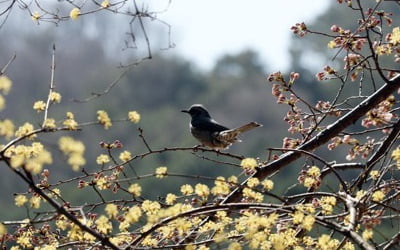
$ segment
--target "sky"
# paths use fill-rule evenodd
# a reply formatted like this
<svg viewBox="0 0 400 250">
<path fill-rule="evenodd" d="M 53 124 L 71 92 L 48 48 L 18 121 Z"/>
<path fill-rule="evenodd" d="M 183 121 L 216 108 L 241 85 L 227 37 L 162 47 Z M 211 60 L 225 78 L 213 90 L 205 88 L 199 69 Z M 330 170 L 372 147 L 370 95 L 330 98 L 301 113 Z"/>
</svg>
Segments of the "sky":
<svg viewBox="0 0 400 250">
<path fill-rule="evenodd" d="M 211 68 L 220 56 L 228 53 L 234 54 L 246 49 L 250 48 L 260 53 L 261 62 L 267 65 L 272 70 L 284 70 L 288 65 L 288 48 L 293 35 L 289 28 L 297 22 L 309 22 L 328 8 L 330 0 L 281 0 L 277 1 L 259 0 L 172 0 L 168 10 L 158 17 L 172 26 L 172 40 L 176 45 L 175 52 L 194 62 L 201 68 L 206 70 Z M 165 1 L 158 0 L 160 7 L 165 5 Z"/>
</svg>

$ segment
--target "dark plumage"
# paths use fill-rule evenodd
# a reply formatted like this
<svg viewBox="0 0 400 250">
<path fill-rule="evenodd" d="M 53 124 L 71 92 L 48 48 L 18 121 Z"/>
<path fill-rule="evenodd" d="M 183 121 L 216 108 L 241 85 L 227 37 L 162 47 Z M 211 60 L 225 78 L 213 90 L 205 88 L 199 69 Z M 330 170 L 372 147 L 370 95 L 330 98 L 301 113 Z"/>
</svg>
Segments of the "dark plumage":
<svg viewBox="0 0 400 250">
<path fill-rule="evenodd" d="M 224 149 L 229 147 L 233 143 L 240 141 L 237 137 L 240 134 L 256 127 L 263 126 L 255 122 L 251 122 L 240 127 L 234 129 L 230 129 L 218 123 L 212 119 L 208 111 L 200 104 L 194 104 L 187 110 L 182 110 L 182 112 L 188 113 L 191 117 L 190 128 L 192 135 L 201 142 L 202 145 L 215 149 Z"/>
</svg>

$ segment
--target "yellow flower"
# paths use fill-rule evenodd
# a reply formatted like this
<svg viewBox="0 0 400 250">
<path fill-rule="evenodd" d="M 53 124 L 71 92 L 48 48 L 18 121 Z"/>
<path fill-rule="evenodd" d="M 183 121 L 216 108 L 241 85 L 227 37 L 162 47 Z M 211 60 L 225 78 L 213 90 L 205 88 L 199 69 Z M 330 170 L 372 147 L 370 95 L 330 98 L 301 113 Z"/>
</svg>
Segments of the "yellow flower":
<svg viewBox="0 0 400 250">
<path fill-rule="evenodd" d="M 260 182 L 258 178 L 250 178 L 249 180 L 248 178 L 247 185 L 249 188 L 253 188 L 260 184 Z"/>
<path fill-rule="evenodd" d="M 141 115 L 136 111 L 131 111 L 128 113 L 128 117 L 131 122 L 136 124 L 140 121 L 141 117 Z"/>
<path fill-rule="evenodd" d="M 7 140 L 8 139 L 14 135 L 14 133 L 15 127 L 12 121 L 8 119 L 4 119 L 6 120 L 0 121 L 0 136 L 5 136 Z"/>
<path fill-rule="evenodd" d="M 161 207 L 161 205 L 157 202 L 156 201 L 144 200 L 141 207 L 144 212 L 148 215 L 154 215 L 158 213 Z"/>
<path fill-rule="evenodd" d="M 132 184 L 131 184 L 128 189 L 128 191 L 136 197 L 140 196 L 141 194 L 142 189 L 140 185 L 136 183 Z"/>
<path fill-rule="evenodd" d="M 100 190 L 104 190 L 109 188 L 110 187 L 110 183 L 108 181 L 105 177 L 101 177 L 96 180 L 96 185 Z"/>
<path fill-rule="evenodd" d="M 108 155 L 105 154 L 101 154 L 97 157 L 96 162 L 98 165 L 102 165 L 109 162 L 110 160 Z"/>
<path fill-rule="evenodd" d="M 63 123 L 63 125 L 67 127 L 70 130 L 76 130 L 78 125 L 78 123 L 74 120 L 74 116 L 73 113 L 69 112 L 67 112 L 66 115 L 67 118 L 66 119 Z"/>
<path fill-rule="evenodd" d="M 262 202 L 263 200 L 263 195 L 261 193 L 251 190 L 253 189 L 248 188 L 244 188 L 242 192 L 244 197 L 246 197 L 255 201 L 256 202 Z"/>
<path fill-rule="evenodd" d="M 385 197 L 385 195 L 383 191 L 379 190 L 377 191 L 375 191 L 372 195 L 372 199 L 373 201 L 378 202 L 382 201 Z"/>
<path fill-rule="evenodd" d="M 237 184 L 238 182 L 238 178 L 237 177 L 232 175 L 233 176 L 231 176 L 227 179 L 228 183 L 233 184 Z"/>
<path fill-rule="evenodd" d="M 261 184 L 265 190 L 269 191 L 273 189 L 274 186 L 274 182 L 272 180 L 266 179 L 265 180 L 261 182 Z"/>
<path fill-rule="evenodd" d="M 317 166 L 314 166 L 310 167 L 307 171 L 307 173 L 309 176 L 316 177 L 320 176 L 320 170 Z"/>
<path fill-rule="evenodd" d="M 3 110 L 5 107 L 5 100 L 3 96 L 1 94 L 0 97 L 0 110 Z"/>
<path fill-rule="evenodd" d="M 46 108 L 46 104 L 45 102 L 40 100 L 41 101 L 36 101 L 33 106 L 33 109 L 37 111 L 38 112 L 44 111 Z"/>
<path fill-rule="evenodd" d="M 391 35 L 390 40 L 395 46 L 399 44 L 400 42 L 400 27 L 395 27 L 395 29 L 394 27 Z"/>
<path fill-rule="evenodd" d="M 7 233 L 7 229 L 3 223 L 0 223 L 0 237 Z"/>
<path fill-rule="evenodd" d="M 254 170 L 258 165 L 257 161 L 255 160 L 257 159 L 251 158 L 246 158 L 241 161 L 240 166 L 245 170 Z"/>
<path fill-rule="evenodd" d="M 47 118 L 44 122 L 43 127 L 48 129 L 52 129 L 56 128 L 56 124 L 54 119 L 50 118 Z"/>
<path fill-rule="evenodd" d="M 67 159 L 68 164 L 72 166 L 73 170 L 77 171 L 79 170 L 81 166 L 85 165 L 86 162 L 83 156 L 85 150 L 85 146 L 84 145 L 81 141 L 75 140 L 71 137 L 65 136 L 60 138 L 58 142 L 60 150 L 68 157 L 68 161 Z"/>
<path fill-rule="evenodd" d="M 115 204 L 109 203 L 111 204 L 107 204 L 105 208 L 105 211 L 110 218 L 116 218 L 118 214 L 118 208 Z"/>
<path fill-rule="evenodd" d="M 40 202 L 41 200 L 39 196 L 33 196 L 29 201 L 31 207 L 36 209 L 40 208 Z"/>
<path fill-rule="evenodd" d="M 52 93 L 51 91 L 50 97 L 50 101 L 54 103 L 60 103 L 61 101 L 61 94 L 60 94 L 57 92 L 53 91 Z"/>
<path fill-rule="evenodd" d="M 19 207 L 23 206 L 28 200 L 26 196 L 24 195 L 19 194 L 19 195 L 16 196 L 14 200 L 15 200 L 15 205 Z"/>
<path fill-rule="evenodd" d="M 356 194 L 356 198 L 360 200 L 362 198 L 363 198 L 366 193 L 366 191 L 364 190 L 359 190 Z"/>
<path fill-rule="evenodd" d="M 12 82 L 7 76 L 3 75 L 1 76 L 0 77 L 0 90 L 3 94 L 7 95 L 9 92 L 11 88 L 12 84 Z"/>
<path fill-rule="evenodd" d="M 196 194 L 204 199 L 210 194 L 210 190 L 209 190 L 208 186 L 207 186 L 203 184 L 200 183 L 196 184 L 195 188 L 195 192 Z"/>
<path fill-rule="evenodd" d="M 20 234 L 16 241 L 17 245 L 18 244 L 24 248 L 32 248 L 31 240 L 32 234 L 32 232 L 30 231 L 26 231 Z"/>
<path fill-rule="evenodd" d="M 355 248 L 354 244 L 348 241 L 348 243 L 347 241 L 343 247 L 343 250 L 355 250 Z"/>
<path fill-rule="evenodd" d="M 140 207 L 136 206 L 129 208 L 128 212 L 125 218 L 126 218 L 129 223 L 134 223 L 138 221 L 142 215 L 142 209 Z"/>
<path fill-rule="evenodd" d="M 378 179 L 380 175 L 379 171 L 375 170 L 372 170 L 370 173 L 370 175 L 373 180 L 377 180 Z"/>
<path fill-rule="evenodd" d="M 34 128 L 33 125 L 27 122 L 25 124 L 18 128 L 19 129 L 15 132 L 15 136 L 18 137 L 22 137 L 27 135 L 33 132 Z M 34 134 L 29 136 L 29 139 L 32 139 L 36 137 L 36 134 Z"/>
<path fill-rule="evenodd" d="M 100 124 L 104 126 L 105 129 L 107 129 L 112 126 L 112 124 L 111 120 L 108 115 L 106 111 L 102 110 L 98 110 L 100 111 L 97 111 L 97 118 Z"/>
<path fill-rule="evenodd" d="M 311 230 L 315 222 L 315 218 L 311 215 L 306 215 L 308 216 L 305 216 L 301 224 L 302 228 L 308 231 L 312 231 Z"/>
<path fill-rule="evenodd" d="M 232 242 L 228 247 L 228 250 L 242 250 L 242 247 L 240 243 L 236 242 Z"/>
<path fill-rule="evenodd" d="M 298 224 L 302 223 L 302 222 L 304 218 L 304 213 L 300 211 L 297 210 L 294 214 L 291 214 L 292 218 L 293 218 L 293 222 L 294 224 Z"/>
<path fill-rule="evenodd" d="M 367 229 L 362 232 L 362 236 L 364 240 L 368 240 L 372 239 L 373 235 L 373 233 L 372 229 Z"/>
<path fill-rule="evenodd" d="M 395 148 L 397 149 L 393 150 L 392 155 L 391 155 L 394 160 L 399 161 L 400 161 L 400 148 Z"/>
<path fill-rule="evenodd" d="M 163 166 L 162 167 L 158 167 L 155 172 L 157 178 L 164 178 L 167 174 L 167 167 Z"/>
<path fill-rule="evenodd" d="M 101 5 L 103 8 L 107 8 L 111 5 L 110 4 L 109 0 L 103 0 L 103 3 L 102 1 Z"/>
<path fill-rule="evenodd" d="M 331 49 L 336 48 L 336 42 L 333 40 L 332 40 L 328 42 L 327 47 Z"/>
<path fill-rule="evenodd" d="M 41 17 L 39 13 L 36 11 L 32 14 L 31 18 L 33 22 L 34 21 L 40 20 L 38 19 Z"/>
<path fill-rule="evenodd" d="M 312 187 L 315 181 L 315 179 L 311 177 L 306 177 L 304 180 L 304 181 L 303 185 L 308 188 Z"/>
<path fill-rule="evenodd" d="M 81 13 L 80 14 L 80 9 L 78 8 L 73 8 L 70 12 L 70 17 L 72 20 L 76 20 L 79 16 Z"/>
<path fill-rule="evenodd" d="M 61 229 L 62 230 L 63 230 L 67 229 L 68 223 L 69 225 L 68 221 L 64 215 L 62 215 L 57 218 L 55 223 L 57 228 Z"/>
<path fill-rule="evenodd" d="M 166 200 L 166 204 L 168 205 L 172 205 L 176 202 L 177 196 L 173 194 L 169 193 L 168 193 L 165 200 Z"/>
<path fill-rule="evenodd" d="M 103 234 L 106 234 L 112 231 L 112 225 L 108 218 L 106 216 L 102 215 L 95 221 L 95 223 L 99 232 Z"/>
<path fill-rule="evenodd" d="M 194 191 L 191 185 L 187 184 L 185 184 L 181 186 L 180 190 L 183 195 L 189 195 L 193 194 Z"/>
<path fill-rule="evenodd" d="M 124 162 L 130 160 L 132 157 L 130 152 L 125 150 L 126 151 L 121 152 L 119 156 L 119 159 Z"/>
</svg>

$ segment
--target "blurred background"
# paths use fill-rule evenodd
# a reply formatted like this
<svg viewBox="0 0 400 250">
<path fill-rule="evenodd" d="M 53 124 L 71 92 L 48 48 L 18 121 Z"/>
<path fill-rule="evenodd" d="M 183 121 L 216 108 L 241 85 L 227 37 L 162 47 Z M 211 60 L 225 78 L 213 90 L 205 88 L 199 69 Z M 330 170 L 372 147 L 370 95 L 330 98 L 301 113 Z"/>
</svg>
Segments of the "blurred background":
<svg viewBox="0 0 400 250">
<path fill-rule="evenodd" d="M 147 21 L 145 26 L 149 36 L 153 58 L 142 63 L 129 72 L 107 95 L 83 103 L 74 101 L 86 99 L 94 92 L 101 92 L 122 72 L 118 65 L 132 62 L 146 55 L 146 46 L 141 33 L 137 34 L 137 49 L 127 48 L 126 44 L 130 18 L 102 12 L 57 24 L 33 22 L 25 10 L 15 8 L 0 30 L 0 66 L 5 65 L 14 53 L 18 56 L 5 73 L 13 82 L 13 87 L 6 99 L 6 109 L 0 112 L 0 119 L 11 118 L 18 127 L 28 120 L 39 126 L 43 116 L 32 109 L 33 102 L 47 98 L 50 76 L 52 45 L 56 45 L 56 67 L 55 78 L 56 90 L 62 94 L 62 103 L 52 106 L 49 116 L 59 120 L 65 119 L 65 111 L 73 111 L 78 122 L 96 121 L 96 111 L 100 109 L 106 110 L 112 119 L 125 118 L 129 110 L 136 110 L 141 113 L 142 119 L 138 125 L 125 122 L 116 122 L 108 131 L 99 126 L 85 127 L 82 131 L 70 133 L 65 132 L 45 135 L 39 138 L 48 148 L 52 148 L 55 163 L 48 167 L 52 173 L 51 182 L 79 175 L 63 162 L 65 158 L 57 149 L 57 137 L 68 135 L 85 142 L 87 163 L 85 169 L 90 172 L 100 169 L 95 160 L 100 153 L 106 153 L 98 145 L 100 141 L 111 142 L 118 139 L 124 144 L 124 148 L 116 152 L 116 156 L 123 150 L 130 150 L 133 155 L 143 153 L 146 149 L 138 135 L 138 127 L 142 128 L 147 141 L 153 149 L 168 147 L 188 147 L 196 145 L 197 141 L 189 134 L 189 117 L 179 111 L 195 103 L 202 103 L 208 108 L 215 119 L 226 126 L 235 127 L 250 121 L 257 121 L 265 126 L 242 136 L 243 142 L 232 146 L 227 152 L 266 160 L 268 147 L 281 147 L 283 137 L 288 136 L 287 125 L 282 121 L 287 109 L 276 104 L 276 100 L 271 95 L 271 86 L 265 78 L 269 73 L 279 70 L 287 74 L 292 71 L 299 72 L 298 92 L 311 102 L 334 95 L 335 86 L 315 82 L 315 73 L 331 60 L 333 54 L 326 54 L 328 39 L 311 37 L 298 40 L 289 28 L 297 22 L 304 22 L 314 30 L 328 32 L 332 22 L 349 27 L 353 18 L 346 6 L 330 5 L 330 1 L 293 1 L 289 0 L 271 1 L 206 0 L 164 1 L 138 2 L 140 7 L 160 12 L 156 15 L 159 20 Z M 171 172 L 215 177 L 241 173 L 239 169 L 200 159 L 189 152 L 173 152 L 151 156 L 132 163 L 138 174 L 152 173 L 157 166 L 166 165 Z M 0 219 L 18 219 L 25 209 L 14 210 L 13 193 L 26 190 L 26 184 L 2 165 L 3 169 L 0 176 Z M 166 192 L 179 192 L 180 184 L 202 181 L 172 178 L 161 179 L 145 179 L 139 181 L 148 196 L 161 196 Z M 283 193 L 293 182 L 284 182 L 289 179 L 294 181 L 302 166 L 295 166 L 274 177 L 277 193 Z M 68 193 L 68 186 L 63 193 L 74 205 L 91 201 L 86 191 Z M 70 9 L 60 10 L 68 14 Z M 70 188 L 76 190 L 76 182 Z"/>
</svg>

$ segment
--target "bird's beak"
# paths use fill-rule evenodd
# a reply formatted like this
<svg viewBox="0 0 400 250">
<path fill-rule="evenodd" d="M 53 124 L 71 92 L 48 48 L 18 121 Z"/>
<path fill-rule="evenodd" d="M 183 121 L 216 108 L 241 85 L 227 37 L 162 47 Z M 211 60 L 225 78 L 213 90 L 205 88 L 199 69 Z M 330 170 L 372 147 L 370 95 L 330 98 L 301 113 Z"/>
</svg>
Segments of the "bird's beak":
<svg viewBox="0 0 400 250">
<path fill-rule="evenodd" d="M 181 110 L 181 112 L 188 113 L 190 112 L 187 110 Z"/>
</svg>

